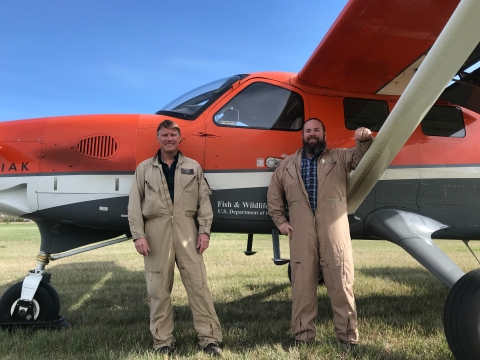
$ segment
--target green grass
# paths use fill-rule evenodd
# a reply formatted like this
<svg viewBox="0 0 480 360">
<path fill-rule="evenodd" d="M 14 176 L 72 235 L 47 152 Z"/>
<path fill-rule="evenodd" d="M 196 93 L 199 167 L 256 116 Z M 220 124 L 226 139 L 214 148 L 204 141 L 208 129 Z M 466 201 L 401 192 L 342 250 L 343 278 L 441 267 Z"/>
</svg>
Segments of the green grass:
<svg viewBox="0 0 480 360">
<path fill-rule="evenodd" d="M 448 289 L 397 246 L 383 241 L 353 241 L 356 275 L 355 289 L 359 319 L 359 328 L 362 346 L 354 352 L 337 343 L 333 330 L 332 313 L 325 287 L 318 287 L 319 313 L 317 320 L 317 340 L 313 345 L 302 348 L 290 348 L 291 291 L 286 273 L 287 266 L 273 266 L 271 243 L 269 236 L 255 236 L 253 245 L 256 255 L 247 258 L 242 252 L 246 246 L 246 235 L 214 234 L 205 256 L 210 286 L 224 334 L 223 348 L 226 359 L 452 359 L 451 354 L 443 334 L 442 313 Z M 52 281 L 61 298 L 61 314 L 65 315 L 72 326 L 69 330 L 55 331 L 51 330 L 0 332 L 0 359 L 154 359 L 151 335 L 148 328 L 149 316 L 143 270 L 143 260 L 135 252 L 131 240 L 123 243 L 52 262 L 48 267 Z M 39 232 L 33 223 L 0 224 L 0 294 L 17 282 L 21 281 L 29 270 L 36 266 L 35 259 L 39 246 Z M 175 313 L 175 337 L 179 348 L 176 359 L 209 359 L 199 351 L 185 292 L 177 270 L 172 297 Z M 467 272 L 479 265 L 460 241 L 436 241 L 437 245 Z M 282 237 L 282 256 L 288 257 L 288 242 Z M 478 253 L 480 244 L 472 242 L 471 247 Z"/>
</svg>

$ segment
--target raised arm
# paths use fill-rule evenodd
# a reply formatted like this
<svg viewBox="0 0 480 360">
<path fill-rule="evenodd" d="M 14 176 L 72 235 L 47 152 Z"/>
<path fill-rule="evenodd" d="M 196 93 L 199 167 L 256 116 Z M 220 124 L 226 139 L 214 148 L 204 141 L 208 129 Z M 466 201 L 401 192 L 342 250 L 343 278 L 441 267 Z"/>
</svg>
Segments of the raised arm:
<svg viewBox="0 0 480 360">
<path fill-rule="evenodd" d="M 347 171 L 351 171 L 355 169 L 373 141 L 373 138 L 370 130 L 366 128 L 362 127 L 355 130 L 356 147 L 350 148 L 345 150 L 345 164 Z"/>
</svg>

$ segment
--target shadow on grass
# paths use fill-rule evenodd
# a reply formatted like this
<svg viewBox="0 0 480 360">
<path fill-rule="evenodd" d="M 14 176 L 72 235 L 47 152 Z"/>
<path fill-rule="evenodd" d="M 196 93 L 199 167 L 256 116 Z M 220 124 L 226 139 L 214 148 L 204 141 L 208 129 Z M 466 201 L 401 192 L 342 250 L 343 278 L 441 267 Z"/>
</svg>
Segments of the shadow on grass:
<svg viewBox="0 0 480 360">
<path fill-rule="evenodd" d="M 411 286 L 416 286 L 421 285 L 424 287 L 432 288 L 438 286 L 439 282 L 441 284 L 440 280 L 439 280 L 427 270 L 423 268 L 399 267 L 375 267 L 373 268 L 365 268 L 355 269 L 355 272 L 365 276 L 389 280 L 401 284 L 405 284 Z"/>
<path fill-rule="evenodd" d="M 381 321 L 393 327 L 406 328 L 413 326 L 424 335 L 429 336 L 439 331 L 443 332 L 442 317 L 446 298 L 450 289 L 425 269 L 404 267 L 381 267 L 377 268 L 363 268 L 356 270 L 357 274 L 370 277 L 391 281 L 399 285 L 407 287 L 408 291 L 401 295 L 392 295 L 386 294 L 381 291 L 362 297 L 356 297 L 359 318 L 375 321 Z"/>
<path fill-rule="evenodd" d="M 146 299 L 146 289 L 143 271 L 130 271 L 111 262 L 94 262 L 61 265 L 51 268 L 52 278 L 51 284 L 57 289 L 61 299 L 61 312 L 72 325 L 72 329 L 61 335 L 56 355 L 68 357 L 80 350 L 83 354 L 94 353 L 100 348 L 107 353 L 115 354 L 116 358 L 128 357 L 131 352 L 140 353 L 151 350 L 151 336 L 149 330 L 149 311 Z M 396 328 L 408 333 L 411 329 L 426 336 L 442 331 L 441 315 L 447 290 L 439 292 L 437 281 L 427 272 L 420 269 L 402 268 L 374 268 L 356 270 L 363 275 L 390 279 L 399 283 L 411 282 L 411 286 L 419 286 L 419 277 L 423 286 L 422 291 L 400 296 L 385 294 L 373 294 L 357 298 L 357 305 L 361 322 L 380 329 Z M 240 353 L 263 346 L 272 347 L 280 345 L 288 351 L 291 340 L 290 326 L 291 302 L 278 294 L 289 290 L 290 284 L 286 282 L 246 286 L 253 294 L 230 301 L 215 301 L 215 307 L 224 331 L 224 344 L 231 352 Z M 175 336 L 186 357 L 196 353 L 197 336 L 194 330 L 189 306 L 174 306 Z M 332 313 L 329 299 L 325 292 L 320 291 L 317 325 L 328 329 L 330 335 L 321 341 L 337 347 L 333 331 Z M 362 347 L 359 354 L 373 354 L 378 350 L 369 345 Z M 399 352 L 392 358 L 405 359 L 406 355 Z M 43 345 L 47 354 L 52 340 Z M 18 334 L 25 342 L 30 341 L 27 335 Z"/>
</svg>

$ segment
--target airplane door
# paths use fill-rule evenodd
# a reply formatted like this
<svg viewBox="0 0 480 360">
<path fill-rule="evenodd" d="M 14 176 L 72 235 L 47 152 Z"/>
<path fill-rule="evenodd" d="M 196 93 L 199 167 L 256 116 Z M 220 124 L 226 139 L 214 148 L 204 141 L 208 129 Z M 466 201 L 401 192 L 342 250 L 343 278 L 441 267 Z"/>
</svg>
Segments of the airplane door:
<svg viewBox="0 0 480 360">
<path fill-rule="evenodd" d="M 227 220 L 251 220 L 270 221 L 266 201 L 266 193 L 272 173 L 284 157 L 293 153 L 301 144 L 301 129 L 308 114 L 307 97 L 298 89 L 283 83 L 262 79 L 253 79 L 244 83 L 212 107 L 206 118 L 206 149 L 205 174 L 213 193 L 211 197 L 215 218 Z"/>
</svg>

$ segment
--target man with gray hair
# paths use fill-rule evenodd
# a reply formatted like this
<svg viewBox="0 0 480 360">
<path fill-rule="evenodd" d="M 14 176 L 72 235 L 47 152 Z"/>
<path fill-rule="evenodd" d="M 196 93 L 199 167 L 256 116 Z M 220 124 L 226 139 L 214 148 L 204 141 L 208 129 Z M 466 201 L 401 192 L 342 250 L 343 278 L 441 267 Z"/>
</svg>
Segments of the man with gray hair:
<svg viewBox="0 0 480 360">
<path fill-rule="evenodd" d="M 150 309 L 150 328 L 154 342 L 153 346 L 157 353 L 169 356 L 174 352 L 173 323 L 173 310 L 170 297 L 173 285 L 174 267 L 176 263 L 186 290 L 201 349 L 210 355 L 221 356 L 222 352 L 218 345 L 222 339 L 221 327 L 213 305 L 213 300 L 207 283 L 206 270 L 202 254 L 209 246 L 210 232 L 213 216 L 210 200 L 211 191 L 204 177 L 201 167 L 195 160 L 185 157 L 178 149 L 180 141 L 180 129 L 176 123 L 170 120 L 164 120 L 157 128 L 157 139 L 161 148 L 154 157 L 146 160 L 138 165 L 131 189 L 128 208 L 129 224 L 137 252 L 144 256 L 148 298 Z"/>
</svg>

